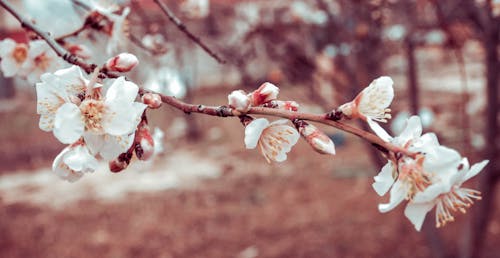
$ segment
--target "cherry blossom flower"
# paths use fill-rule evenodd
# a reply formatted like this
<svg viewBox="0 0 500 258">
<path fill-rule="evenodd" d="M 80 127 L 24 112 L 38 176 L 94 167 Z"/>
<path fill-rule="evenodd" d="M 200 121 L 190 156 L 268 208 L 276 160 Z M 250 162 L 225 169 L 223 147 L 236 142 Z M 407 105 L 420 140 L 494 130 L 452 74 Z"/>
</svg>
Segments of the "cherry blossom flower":
<svg viewBox="0 0 500 258">
<path fill-rule="evenodd" d="M 286 155 L 297 142 L 299 138 L 299 133 L 292 127 L 286 124 L 288 120 L 278 120 L 271 123 L 266 119 L 262 118 L 258 118 L 250 122 L 245 129 L 245 137 L 244 141 L 247 149 L 253 149 L 258 146 L 261 152 L 268 162 L 274 161 L 281 162 L 287 159 L 287 155 Z"/>
<path fill-rule="evenodd" d="M 141 115 L 147 105 L 134 101 L 138 92 L 138 86 L 129 81 L 125 81 L 124 77 L 120 77 L 113 82 L 108 90 L 104 99 L 98 99 L 86 98 L 78 105 L 71 103 L 65 103 L 57 110 L 54 122 L 54 134 L 62 143 L 72 143 L 82 136 L 84 131 L 96 135 L 109 135 L 121 138 L 133 133 L 140 120 Z"/>
<path fill-rule="evenodd" d="M 409 151 L 419 153 L 415 159 L 410 157 L 403 157 L 397 160 L 389 160 L 378 175 L 374 179 L 373 188 L 381 196 L 391 189 L 389 203 L 379 205 L 379 210 L 382 212 L 390 211 L 405 199 L 411 200 L 417 193 L 426 189 L 431 183 L 432 176 L 437 172 L 442 173 L 448 169 L 456 169 L 460 161 L 460 155 L 455 151 L 451 149 L 440 145 L 435 134 L 429 133 L 422 135 L 422 125 L 418 116 L 412 116 L 407 122 L 406 127 L 400 135 L 396 137 L 391 137 L 383 129 L 377 131 L 382 139 Z"/>
<path fill-rule="evenodd" d="M 458 168 L 454 170 L 442 171 L 433 178 L 433 184 L 423 191 L 416 194 L 410 203 L 409 202 L 405 210 L 405 215 L 414 225 L 416 230 L 420 230 L 427 213 L 434 207 L 436 207 L 436 216 L 435 214 L 436 227 L 444 226 L 448 222 L 454 221 L 454 217 L 451 212 L 458 211 L 465 213 L 467 208 L 471 206 L 475 200 L 481 200 L 480 192 L 475 190 L 461 187 L 464 182 L 478 174 L 489 162 L 487 159 L 470 167 L 467 158 L 463 158 Z"/>
<path fill-rule="evenodd" d="M 250 103 L 250 99 L 247 95 L 243 90 L 236 90 L 229 94 L 228 96 L 228 100 L 229 106 L 237 110 L 238 111 L 245 113 L 249 110 L 251 106 Z"/>
<path fill-rule="evenodd" d="M 395 181 L 390 191 L 390 198 L 389 203 L 379 204 L 379 211 L 384 213 L 389 211 L 396 207 L 404 200 L 412 201 L 417 195 L 432 186 L 436 177 L 440 174 L 447 174 L 456 172 L 461 160 L 460 155 L 454 150 L 441 145 L 427 148 L 425 155 L 419 155 L 416 159 L 406 158 L 399 160 L 397 168 L 399 172 Z M 382 190 L 379 187 L 378 193 L 384 193 L 387 188 Z M 385 183 L 391 183 L 387 176 L 385 178 Z M 387 169 L 381 172 L 387 173 Z M 377 181 L 380 185 L 381 180 Z M 384 175 L 378 174 L 382 177 Z"/>
<path fill-rule="evenodd" d="M 42 74 L 49 72 L 53 72 L 62 67 L 62 61 L 52 49 L 42 40 L 30 41 L 29 46 L 28 55 L 26 61 L 22 64 L 20 73 L 27 76 L 27 80 L 31 83 L 36 83 L 39 79 Z"/>
<path fill-rule="evenodd" d="M 23 43 L 17 43 L 13 40 L 9 38 L 0 41 L 0 69 L 5 77 L 12 77 L 16 75 L 19 71 L 22 65 L 26 60 L 28 56 L 28 46 Z"/>
<path fill-rule="evenodd" d="M 264 82 L 258 89 L 253 92 L 249 94 L 249 96 L 251 100 L 251 105 L 254 106 L 258 106 L 268 102 L 276 99 L 279 93 L 279 88 L 273 84 L 268 82 Z"/>
<path fill-rule="evenodd" d="M 85 94 L 88 81 L 83 77 L 81 69 L 77 66 L 73 66 L 69 68 L 58 70 L 54 74 L 48 73 L 41 75 L 41 82 L 36 83 L 37 103 L 37 112 L 40 116 L 39 128 L 50 133 L 54 128 L 54 121 L 56 113 L 63 104 L 68 103 L 79 103 Z"/>
<path fill-rule="evenodd" d="M 356 96 L 354 100 L 345 104 L 341 105 L 338 109 L 344 116 L 350 119 L 353 118 L 358 118 L 368 122 L 370 127 L 381 127 L 374 121 L 385 122 L 391 118 L 389 107 L 394 97 L 393 80 L 389 77 L 383 76 L 376 79 L 360 93 Z"/>
<path fill-rule="evenodd" d="M 98 161 L 95 157 L 91 155 L 85 144 L 81 142 L 67 147 L 56 157 L 53 163 L 52 168 L 55 173 L 61 178 L 70 182 L 73 182 L 79 179 L 86 173 L 94 172 L 98 165 Z"/>
</svg>

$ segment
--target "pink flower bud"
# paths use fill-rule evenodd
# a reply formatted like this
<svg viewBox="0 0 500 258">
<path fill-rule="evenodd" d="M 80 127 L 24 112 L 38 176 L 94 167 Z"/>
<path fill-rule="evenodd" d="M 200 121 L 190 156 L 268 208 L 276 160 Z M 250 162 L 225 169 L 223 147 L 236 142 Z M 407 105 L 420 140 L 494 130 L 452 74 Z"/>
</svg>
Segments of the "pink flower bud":
<svg viewBox="0 0 500 258">
<path fill-rule="evenodd" d="M 143 125 L 138 127 L 138 129 L 136 133 L 135 144 L 135 152 L 138 159 L 143 160 L 147 160 L 151 158 L 153 156 L 154 152 L 154 141 L 149 129 L 149 128 L 150 127 L 145 124 Z"/>
<path fill-rule="evenodd" d="M 335 155 L 335 147 L 333 141 L 324 133 L 313 125 L 306 122 L 302 120 L 295 120 L 294 123 L 296 127 L 301 135 L 311 146 L 315 151 L 321 154 L 328 154 Z"/>
<path fill-rule="evenodd" d="M 161 107 L 162 103 L 161 97 L 159 94 L 151 93 L 145 93 L 141 98 L 143 103 L 147 105 L 148 105 L 149 108 L 154 109 Z"/>
<path fill-rule="evenodd" d="M 250 98 L 246 95 L 244 91 L 240 90 L 237 90 L 232 92 L 232 93 L 228 95 L 228 102 L 230 107 L 234 108 L 238 111 L 245 113 L 246 112 L 250 109 Z"/>
<path fill-rule="evenodd" d="M 133 69 L 139 62 L 136 56 L 132 54 L 128 53 L 122 53 L 110 59 L 106 62 L 105 66 L 108 70 L 120 72 L 127 72 Z"/>
<path fill-rule="evenodd" d="M 267 82 L 265 82 L 256 90 L 250 94 L 251 102 L 252 106 L 258 106 L 275 99 L 277 98 L 279 92 L 279 88 L 271 83 Z"/>
<path fill-rule="evenodd" d="M 280 100 L 276 101 L 278 106 L 278 109 L 281 109 L 291 111 L 298 111 L 299 105 L 297 102 L 293 101 L 278 101 Z"/>
</svg>

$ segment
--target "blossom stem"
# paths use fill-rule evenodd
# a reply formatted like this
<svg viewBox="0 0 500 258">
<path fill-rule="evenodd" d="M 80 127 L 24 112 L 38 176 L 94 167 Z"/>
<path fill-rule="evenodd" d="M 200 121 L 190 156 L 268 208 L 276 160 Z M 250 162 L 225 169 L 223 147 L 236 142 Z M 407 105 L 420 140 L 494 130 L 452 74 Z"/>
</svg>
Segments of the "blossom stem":
<svg viewBox="0 0 500 258">
<path fill-rule="evenodd" d="M 215 59 L 218 63 L 223 64 L 227 63 L 226 62 L 226 61 L 220 57 L 205 44 L 199 37 L 195 35 L 187 29 L 186 25 L 178 18 L 173 13 L 163 1 L 159 0 L 154 0 L 154 1 L 160 8 L 170 21 L 181 31 L 190 39 L 200 46 L 205 52 Z"/>
<path fill-rule="evenodd" d="M 264 107 L 251 107 L 249 111 L 245 114 L 252 114 L 280 117 L 292 120 L 296 119 L 307 120 L 316 122 L 331 126 L 359 137 L 369 142 L 379 146 L 393 153 L 400 153 L 415 158 L 418 153 L 411 152 L 393 144 L 384 141 L 374 134 L 341 122 L 330 120 L 327 114 L 317 114 L 284 110 Z M 223 117 L 238 117 L 244 115 L 244 114 L 236 110 L 226 106 L 209 106 L 186 103 L 174 97 L 158 93 L 157 93 L 161 98 L 162 102 L 183 111 L 188 114 L 193 113 L 199 113 L 207 115 Z M 140 89 L 138 94 L 142 95 L 146 93 L 154 93 L 146 89 Z"/>
</svg>

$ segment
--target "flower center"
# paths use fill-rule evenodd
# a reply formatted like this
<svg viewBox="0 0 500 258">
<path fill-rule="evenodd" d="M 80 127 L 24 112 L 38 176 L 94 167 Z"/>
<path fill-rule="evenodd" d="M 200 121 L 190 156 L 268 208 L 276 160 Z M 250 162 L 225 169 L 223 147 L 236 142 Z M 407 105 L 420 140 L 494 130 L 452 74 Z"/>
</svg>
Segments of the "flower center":
<svg viewBox="0 0 500 258">
<path fill-rule="evenodd" d="M 88 99 L 90 100 L 85 100 L 80 104 L 80 109 L 84 118 L 85 126 L 87 130 L 97 133 L 101 132 L 103 130 L 101 122 L 103 117 L 104 109 L 105 107 L 103 102 L 98 100 Z"/>
<path fill-rule="evenodd" d="M 428 186 L 432 185 L 431 184 L 430 175 L 423 170 L 422 166 L 418 159 L 416 162 L 412 160 L 411 162 L 405 163 L 400 166 L 399 178 L 406 184 L 408 185 L 408 190 L 406 198 L 408 200 L 412 200 L 415 195 L 416 194 L 425 190 Z"/>
<path fill-rule="evenodd" d="M 34 59 L 35 66 L 39 68 L 39 69 L 44 71 L 48 70 L 48 69 L 50 65 L 51 58 L 49 58 L 44 52 L 43 54 L 36 56 Z"/>
<path fill-rule="evenodd" d="M 24 44 L 17 44 L 12 53 L 12 56 L 14 59 L 18 64 L 23 63 L 26 59 L 28 50 L 26 45 Z"/>
</svg>

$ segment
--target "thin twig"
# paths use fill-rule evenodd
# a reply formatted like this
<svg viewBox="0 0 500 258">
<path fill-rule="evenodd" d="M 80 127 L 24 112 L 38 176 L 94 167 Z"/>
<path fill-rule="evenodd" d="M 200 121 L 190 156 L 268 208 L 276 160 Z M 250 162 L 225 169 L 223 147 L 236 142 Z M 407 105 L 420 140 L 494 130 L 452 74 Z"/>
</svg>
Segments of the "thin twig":
<svg viewBox="0 0 500 258">
<path fill-rule="evenodd" d="M 416 153 L 411 152 L 393 144 L 388 142 L 385 142 L 375 135 L 358 128 L 356 128 L 344 123 L 331 120 L 327 118 L 327 114 L 317 114 L 298 112 L 262 107 L 252 107 L 246 114 L 254 114 L 285 118 L 291 120 L 298 119 L 312 121 L 331 126 L 359 137 L 372 143 L 380 146 L 391 152 L 403 154 L 410 157 L 415 157 Z M 210 106 L 191 104 L 182 101 L 174 97 L 156 93 L 160 95 L 163 102 L 188 114 L 191 113 L 199 113 L 212 116 L 225 117 L 238 117 L 245 114 L 226 106 Z M 140 89 L 139 94 L 142 95 L 149 92 L 154 93 L 144 89 Z"/>
<path fill-rule="evenodd" d="M 203 43 L 201 39 L 192 33 L 188 30 L 185 24 L 183 24 L 181 20 L 177 18 L 164 2 L 160 0 L 154 0 L 154 1 L 173 24 L 189 38 L 197 44 L 207 53 L 212 57 L 218 62 L 222 64 L 226 64 L 226 61 L 220 57 L 213 51 L 204 43 Z"/>
</svg>

